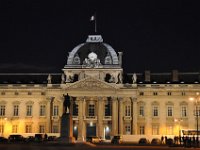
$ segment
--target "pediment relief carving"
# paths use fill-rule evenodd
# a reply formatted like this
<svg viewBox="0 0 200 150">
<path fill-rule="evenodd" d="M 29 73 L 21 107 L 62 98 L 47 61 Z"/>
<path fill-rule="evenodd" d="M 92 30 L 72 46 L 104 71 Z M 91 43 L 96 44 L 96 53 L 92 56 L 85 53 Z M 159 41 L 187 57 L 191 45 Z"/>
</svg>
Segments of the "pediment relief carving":
<svg viewBox="0 0 200 150">
<path fill-rule="evenodd" d="M 116 88 L 116 87 L 112 85 L 108 85 L 110 84 L 103 81 L 90 77 L 89 77 L 87 78 L 86 78 L 77 82 L 73 83 L 73 84 L 68 86 L 67 89 L 73 89 L 88 90 L 104 90 L 102 89 L 111 90 L 115 90 Z"/>
</svg>

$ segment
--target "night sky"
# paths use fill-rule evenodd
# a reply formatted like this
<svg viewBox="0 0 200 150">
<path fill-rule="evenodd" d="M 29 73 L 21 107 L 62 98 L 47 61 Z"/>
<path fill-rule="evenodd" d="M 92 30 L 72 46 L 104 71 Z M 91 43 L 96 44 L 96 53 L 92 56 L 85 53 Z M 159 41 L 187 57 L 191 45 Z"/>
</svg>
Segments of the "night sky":
<svg viewBox="0 0 200 150">
<path fill-rule="evenodd" d="M 6 0 L 0 2 L 0 72 L 60 72 L 66 63 L 68 54 L 74 47 L 81 43 L 85 42 L 88 35 L 94 32 L 93 22 L 90 22 L 90 17 L 97 11 L 97 26 L 98 34 L 102 35 L 105 43 L 109 44 L 117 51 L 123 51 L 123 67 L 125 72 L 144 72 L 144 70 L 151 70 L 151 72 L 170 72 L 174 69 L 178 69 L 180 72 L 193 71 L 200 71 L 200 12 L 198 0 L 194 1 L 190 0 L 160 0 L 156 1 L 150 0 L 134 0 L 117 2 L 116 0 L 101 0 L 97 1 L 93 0 L 82 0 L 78 1 L 74 0 L 57 0 L 53 1 L 37 0 Z"/>
</svg>

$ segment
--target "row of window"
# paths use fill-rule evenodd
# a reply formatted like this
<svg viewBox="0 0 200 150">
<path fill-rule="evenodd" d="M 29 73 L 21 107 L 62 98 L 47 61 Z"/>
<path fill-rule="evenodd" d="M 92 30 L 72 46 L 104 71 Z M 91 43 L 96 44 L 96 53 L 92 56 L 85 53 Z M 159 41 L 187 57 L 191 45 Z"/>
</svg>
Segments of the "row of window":
<svg viewBox="0 0 200 150">
<path fill-rule="evenodd" d="M 2 90 L 1 95 L 6 95 L 6 93 L 7 92 L 3 91 Z M 32 95 L 32 92 L 29 91 L 28 90 L 27 95 Z M 19 95 L 19 92 L 16 91 L 15 93 L 14 91 L 14 95 Z M 45 95 L 45 92 L 41 92 L 41 95 Z"/>
<path fill-rule="evenodd" d="M 33 110 L 33 105 L 26 105 L 26 116 L 32 116 Z M 40 105 L 39 114 L 41 116 L 46 116 L 46 105 Z M 15 117 L 19 116 L 19 105 L 14 105 L 13 108 L 13 116 L 17 116 Z M 58 116 L 59 114 L 59 107 L 58 105 L 54 105 L 53 108 L 53 116 Z M 6 106 L 4 105 L 0 105 L 0 116 L 5 116 L 6 110 Z"/>
<path fill-rule="evenodd" d="M 159 106 L 152 106 L 152 116 L 154 117 L 158 117 L 159 115 Z M 185 105 L 181 106 L 181 117 L 187 117 L 187 106 L 183 106 Z M 173 115 L 173 106 L 167 106 L 167 115 L 168 117 L 172 117 Z M 125 108 L 125 116 L 131 116 L 131 107 L 130 105 L 126 105 Z M 145 116 L 145 107 L 143 106 L 139 106 L 139 116 Z M 200 107 L 198 109 L 200 112 Z"/>
<path fill-rule="evenodd" d="M 166 111 L 167 111 L 166 113 L 168 117 L 172 117 L 174 114 L 174 107 L 172 106 L 166 106 Z M 159 106 L 152 106 L 152 116 L 154 117 L 158 117 L 159 115 Z M 188 116 L 187 111 L 187 106 L 184 106 L 184 105 L 180 107 L 181 111 L 180 109 L 181 113 L 181 117 L 186 117 Z M 145 107 L 143 106 L 139 106 L 139 116 L 145 116 Z M 198 107 L 198 110 L 200 110 L 200 107 Z"/>
<path fill-rule="evenodd" d="M 156 96 L 160 94 L 157 92 L 152 92 L 152 95 Z M 144 96 L 146 94 L 143 92 L 139 92 L 139 93 L 140 96 Z M 167 92 L 167 94 L 165 95 L 171 96 L 172 94 L 172 92 Z M 187 94 L 185 92 L 181 92 L 181 95 L 184 96 Z"/>
<path fill-rule="evenodd" d="M 160 132 L 160 128 L 159 125 L 152 125 L 152 135 L 158 135 L 160 134 L 159 130 Z M 167 127 L 166 125 L 166 134 L 169 135 L 173 135 L 174 134 L 173 131 L 174 133 L 173 126 L 172 125 L 168 125 Z M 145 135 L 145 126 L 144 125 L 140 125 L 139 127 L 138 125 L 138 134 L 141 135 Z M 125 134 L 131 134 L 131 125 L 125 125 L 124 129 L 125 127 Z"/>
<path fill-rule="evenodd" d="M 33 133 L 33 129 L 32 125 L 28 125 L 30 124 L 26 125 L 25 126 L 25 133 Z M 40 130 L 37 132 L 42 133 L 46 133 L 47 131 L 46 130 L 46 126 L 44 125 L 39 125 L 38 129 Z M 19 131 L 19 126 L 17 125 L 12 125 L 12 133 L 19 133 L 19 132 L 18 129 Z M 57 125 L 53 125 L 52 128 L 52 133 L 58 133 L 59 131 L 59 126 Z M 4 125 L 0 125 L 0 133 L 4 133 L 5 127 Z"/>
<path fill-rule="evenodd" d="M 95 116 L 95 105 L 93 104 L 89 104 L 88 107 L 88 116 Z M 159 116 L 159 106 L 155 105 L 156 106 L 152 106 L 152 116 L 155 117 Z M 32 116 L 33 109 L 33 105 L 26 105 L 26 116 Z M 46 116 L 46 105 L 40 105 L 39 114 L 41 116 Z M 181 117 L 187 117 L 187 106 L 184 105 L 180 107 L 181 111 Z M 105 116 L 112 116 L 111 111 L 112 111 L 110 105 L 106 104 L 105 107 Z M 167 116 L 172 117 L 174 112 L 173 111 L 174 107 L 172 106 L 167 106 L 166 108 L 167 112 Z M 145 116 L 145 106 L 141 105 L 137 108 L 139 109 L 138 114 L 139 112 L 139 116 Z M 14 105 L 13 108 L 13 116 L 19 116 L 19 105 Z M 125 108 L 125 116 L 131 116 L 131 105 L 126 105 Z M 53 108 L 53 116 L 58 116 L 59 114 L 59 107 L 58 105 L 54 105 Z M 5 105 L 0 105 L 0 116 L 5 116 L 6 109 Z M 78 116 L 78 105 L 75 104 L 74 106 L 73 113 L 74 116 Z M 197 109 L 198 110 L 200 111 L 200 106 L 198 106 Z"/>
</svg>

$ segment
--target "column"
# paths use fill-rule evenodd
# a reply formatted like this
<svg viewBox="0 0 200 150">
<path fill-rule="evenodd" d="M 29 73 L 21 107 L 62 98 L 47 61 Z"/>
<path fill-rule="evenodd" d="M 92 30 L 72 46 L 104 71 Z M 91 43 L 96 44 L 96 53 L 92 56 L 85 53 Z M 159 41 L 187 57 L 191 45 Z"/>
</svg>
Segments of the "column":
<svg viewBox="0 0 200 150">
<path fill-rule="evenodd" d="M 97 100 L 98 106 L 97 104 L 98 108 L 98 109 L 97 113 L 98 112 L 97 116 L 98 122 L 97 120 L 98 125 L 97 123 L 98 131 L 97 129 L 98 133 L 97 131 L 97 136 L 102 137 L 103 137 L 103 122 L 104 112 L 103 114 L 104 110 L 103 112 L 104 106 L 103 108 L 104 100 L 102 97 L 99 97 Z"/>
<path fill-rule="evenodd" d="M 113 97 L 112 100 L 112 134 L 113 136 L 118 134 L 118 102 L 116 97 Z"/>
<path fill-rule="evenodd" d="M 123 113 L 124 115 L 123 108 L 123 98 L 119 98 L 119 134 L 122 134 L 123 136 Z"/>
<path fill-rule="evenodd" d="M 85 140 L 83 138 L 84 135 L 83 132 L 84 129 L 83 128 L 84 125 L 82 124 L 84 124 L 83 119 L 83 114 L 84 116 L 83 109 L 83 99 L 79 97 L 77 97 L 78 105 L 78 139 L 76 140 L 81 141 Z"/>
<path fill-rule="evenodd" d="M 133 98 L 132 100 L 133 106 L 133 111 L 132 116 L 133 114 L 132 119 L 132 125 L 133 123 L 132 128 L 132 133 L 136 135 L 137 133 L 137 98 Z"/>
<path fill-rule="evenodd" d="M 82 119 L 84 119 L 87 114 L 86 113 L 86 101 L 85 96 L 82 100 L 83 104 L 82 109 L 83 107 L 83 111 L 81 112 L 83 112 L 82 117 Z M 84 138 L 85 141 L 86 139 L 86 122 L 83 120 L 82 127 L 82 135 Z"/>
<path fill-rule="evenodd" d="M 52 118 L 53 114 L 53 102 L 55 98 L 56 97 L 51 96 L 46 98 L 48 99 L 47 100 L 49 101 L 48 105 L 49 103 L 49 107 L 46 108 L 46 111 L 50 113 L 47 113 L 47 116 L 49 114 L 48 118 L 49 117 L 47 124 L 47 126 L 46 126 L 49 131 L 47 132 L 52 133 L 52 128 L 53 122 Z"/>
</svg>

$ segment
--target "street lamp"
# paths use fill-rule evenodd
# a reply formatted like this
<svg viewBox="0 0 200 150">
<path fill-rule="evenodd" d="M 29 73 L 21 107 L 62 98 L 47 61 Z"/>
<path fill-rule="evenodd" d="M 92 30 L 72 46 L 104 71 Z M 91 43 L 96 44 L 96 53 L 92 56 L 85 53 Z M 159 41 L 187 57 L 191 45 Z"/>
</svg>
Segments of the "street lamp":
<svg viewBox="0 0 200 150">
<path fill-rule="evenodd" d="M 199 96 L 199 92 L 196 92 L 196 97 L 192 97 L 188 99 L 195 102 L 195 105 L 194 116 L 196 116 L 196 121 L 197 135 L 197 146 L 199 146 L 199 132 L 198 134 L 199 130 L 198 123 L 199 125 L 198 120 L 198 119 L 200 115 L 200 109 L 198 107 Z"/>
</svg>

